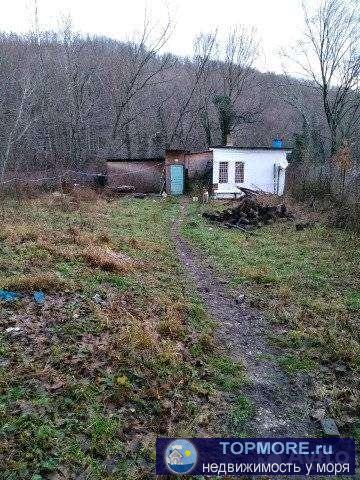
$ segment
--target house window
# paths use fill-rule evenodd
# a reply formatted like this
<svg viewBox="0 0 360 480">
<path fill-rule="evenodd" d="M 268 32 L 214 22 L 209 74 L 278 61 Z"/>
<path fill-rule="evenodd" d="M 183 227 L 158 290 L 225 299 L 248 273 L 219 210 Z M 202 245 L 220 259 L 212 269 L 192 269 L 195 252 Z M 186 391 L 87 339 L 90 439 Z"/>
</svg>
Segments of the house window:
<svg viewBox="0 0 360 480">
<path fill-rule="evenodd" d="M 228 162 L 220 162 L 219 165 L 219 183 L 228 183 Z"/>
<path fill-rule="evenodd" d="M 235 162 L 235 183 L 243 183 L 244 181 L 244 163 L 242 162 Z"/>
</svg>

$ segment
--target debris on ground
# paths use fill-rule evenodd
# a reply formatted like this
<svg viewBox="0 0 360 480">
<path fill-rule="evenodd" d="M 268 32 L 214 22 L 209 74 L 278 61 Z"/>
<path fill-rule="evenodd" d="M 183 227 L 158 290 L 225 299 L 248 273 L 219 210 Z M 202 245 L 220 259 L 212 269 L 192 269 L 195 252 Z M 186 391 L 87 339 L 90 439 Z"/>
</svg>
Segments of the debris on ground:
<svg viewBox="0 0 360 480">
<path fill-rule="evenodd" d="M 247 231 L 266 225 L 274 223 L 277 219 L 285 219 L 294 220 L 294 214 L 288 210 L 285 204 L 271 205 L 261 202 L 255 196 L 245 195 L 237 204 L 235 207 L 226 209 L 220 212 L 207 212 L 203 213 L 203 217 L 207 219 L 221 224 L 229 228 L 236 228 L 240 230 Z"/>
<path fill-rule="evenodd" d="M 316 420 L 320 421 L 324 419 L 326 415 L 326 410 L 323 408 L 317 408 L 311 413 L 311 417 Z"/>
<path fill-rule="evenodd" d="M 113 187 L 107 187 L 106 189 L 106 193 L 116 196 L 123 196 L 129 194 L 133 194 L 135 191 L 135 187 L 132 185 L 121 185 L 123 186 Z"/>
<path fill-rule="evenodd" d="M 305 229 L 314 227 L 315 223 L 314 222 L 306 221 L 300 221 L 295 224 L 295 228 L 297 231 L 301 231 Z"/>
<path fill-rule="evenodd" d="M 101 295 L 97 293 L 98 294 L 95 294 L 92 298 L 93 302 L 99 305 L 106 305 L 106 304 L 105 300 L 101 297 Z"/>
<path fill-rule="evenodd" d="M 245 295 L 243 294 L 239 294 L 235 300 L 237 304 L 243 304 L 245 301 Z"/>
<path fill-rule="evenodd" d="M 21 327 L 16 326 L 14 327 L 9 327 L 5 329 L 5 333 L 9 335 L 9 337 L 16 337 L 22 334 L 23 331 L 22 331 Z"/>
<path fill-rule="evenodd" d="M 21 330 L 21 328 L 16 326 L 17 327 L 9 327 L 4 331 L 7 333 L 20 332 Z"/>
<path fill-rule="evenodd" d="M 34 291 L 33 297 L 34 301 L 39 305 L 43 305 L 45 302 L 45 294 L 41 291 L 36 291 L 35 293 Z"/>
<path fill-rule="evenodd" d="M 340 433 L 336 424 L 334 420 L 330 418 L 325 418 L 321 420 L 321 426 L 325 435 L 325 436 L 332 437 L 340 437 Z"/>
<path fill-rule="evenodd" d="M 7 359 L 3 357 L 0 357 L 0 368 L 6 368 L 10 363 L 11 362 Z"/>
<path fill-rule="evenodd" d="M 0 290 L 0 299 L 1 301 L 10 302 L 8 303 L 15 301 L 20 298 L 20 295 L 18 293 L 1 289 Z"/>
<path fill-rule="evenodd" d="M 0 301 L 3 301 L 9 303 L 13 302 L 20 299 L 21 298 L 21 294 L 20 293 L 2 289 L 0 289 Z M 39 305 L 43 305 L 45 301 L 45 294 L 41 291 L 35 291 L 32 296 L 33 300 Z"/>
</svg>

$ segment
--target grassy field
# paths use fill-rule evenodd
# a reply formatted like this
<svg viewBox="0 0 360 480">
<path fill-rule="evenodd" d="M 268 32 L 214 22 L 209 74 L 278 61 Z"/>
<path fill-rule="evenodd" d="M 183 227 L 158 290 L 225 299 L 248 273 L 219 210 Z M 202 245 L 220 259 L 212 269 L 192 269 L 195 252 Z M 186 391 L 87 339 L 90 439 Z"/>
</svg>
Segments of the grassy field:
<svg viewBox="0 0 360 480">
<path fill-rule="evenodd" d="M 192 289 L 184 279 L 170 236 L 170 227 L 179 210 L 178 204 L 170 200 L 138 199 L 107 200 L 95 198 L 81 199 L 71 196 L 48 195 L 40 198 L 24 201 L 7 200 L 1 204 L 0 261 L 0 288 L 22 293 L 21 298 L 12 303 L 0 302 L 0 478 L 10 480 L 30 480 L 71 478 L 102 479 L 145 479 L 154 474 L 155 436 L 180 436 L 240 434 L 245 420 L 251 409 L 245 398 L 231 403 L 233 391 L 239 392 L 244 378 L 242 366 L 234 364 L 214 345 L 213 329 Z M 40 307 L 33 301 L 32 292 L 40 289 L 46 293 L 46 303 Z"/>
<path fill-rule="evenodd" d="M 5 200 L 0 208 L 0 288 L 21 293 L 21 297 L 12 303 L 0 302 L 0 478 L 8 480 L 22 479 L 31 480 L 72 478 L 103 479 L 146 479 L 154 475 L 155 436 L 198 436 L 245 435 L 244 424 L 253 413 L 253 406 L 241 393 L 246 374 L 240 365 L 233 363 L 214 341 L 214 326 L 207 317 L 192 287 L 184 277 L 171 240 L 170 228 L 179 211 L 178 202 L 167 199 L 125 199 L 108 201 L 89 194 L 89 197 L 48 195 L 27 201 Z M 265 313 L 273 323 L 273 334 L 269 340 L 278 352 L 278 361 L 289 375 L 308 374 L 314 379 L 314 399 L 328 404 L 343 433 L 353 433 L 360 441 L 359 406 L 360 351 L 359 328 L 359 236 L 319 226 L 296 233 L 292 224 L 278 224 L 260 229 L 254 237 L 210 225 L 201 218 L 202 207 L 192 203 L 183 231 L 184 235 L 209 257 L 209 261 L 228 275 L 231 286 L 245 290 L 247 302 Z M 42 289 L 46 295 L 45 305 L 37 306 L 32 297 L 33 292 Z"/>
<path fill-rule="evenodd" d="M 360 441 L 360 396 L 360 239 L 358 235 L 317 224 L 314 228 L 296 231 L 292 223 L 279 223 L 259 229 L 254 236 L 212 225 L 200 217 L 204 207 L 192 203 L 183 231 L 184 235 L 200 250 L 204 251 L 216 268 L 228 276 L 231 285 L 244 291 L 248 303 L 263 312 L 273 324 L 273 333 L 269 340 L 276 349 L 279 363 L 288 374 L 295 377 L 302 374 L 310 375 L 312 380 L 314 401 L 326 406 L 337 422 L 342 433 L 353 435 Z"/>
</svg>

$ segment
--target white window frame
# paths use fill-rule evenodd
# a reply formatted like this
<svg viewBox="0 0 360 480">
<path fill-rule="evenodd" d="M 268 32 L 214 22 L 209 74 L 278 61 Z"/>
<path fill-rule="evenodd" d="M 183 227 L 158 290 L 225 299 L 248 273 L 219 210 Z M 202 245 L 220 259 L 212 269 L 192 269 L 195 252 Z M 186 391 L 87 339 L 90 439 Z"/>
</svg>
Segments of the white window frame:
<svg viewBox="0 0 360 480">
<path fill-rule="evenodd" d="M 235 164 L 235 182 L 236 184 L 240 184 L 244 183 L 245 173 L 245 163 L 241 161 L 236 161 Z M 240 174 L 242 180 L 238 180 L 237 177 Z M 238 166 L 240 169 L 239 173 L 238 171 Z"/>
<path fill-rule="evenodd" d="M 229 179 L 229 162 L 225 161 L 220 161 L 219 164 L 219 184 L 224 184 L 228 183 Z M 223 166 L 225 170 L 222 170 Z M 226 177 L 226 181 L 225 179 Z"/>
</svg>

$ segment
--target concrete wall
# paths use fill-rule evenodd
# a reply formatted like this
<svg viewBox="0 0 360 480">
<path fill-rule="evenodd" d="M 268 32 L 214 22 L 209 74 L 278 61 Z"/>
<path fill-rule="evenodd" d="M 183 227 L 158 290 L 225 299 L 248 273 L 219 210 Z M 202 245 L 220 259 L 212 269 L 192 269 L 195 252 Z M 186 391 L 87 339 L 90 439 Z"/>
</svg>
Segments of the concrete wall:
<svg viewBox="0 0 360 480">
<path fill-rule="evenodd" d="M 162 187 L 164 182 L 164 162 L 160 160 L 133 161 L 107 161 L 107 171 L 108 185 L 110 188 L 114 188 L 124 186 L 134 186 L 136 192 L 147 193 L 160 193 Z"/>
<path fill-rule="evenodd" d="M 240 193 L 239 187 L 243 187 L 251 189 L 259 189 L 271 193 L 276 193 L 276 185 L 274 181 L 274 167 L 279 164 L 285 169 L 287 166 L 286 151 L 282 150 L 264 150 L 258 149 L 244 150 L 233 148 L 215 148 L 213 159 L 213 174 L 214 194 L 219 197 L 231 196 L 232 193 Z M 240 184 L 235 184 L 235 161 L 244 162 L 244 182 Z M 219 162 L 228 162 L 228 183 L 219 183 Z M 279 177 L 278 194 L 283 194 L 285 179 L 285 170 L 283 170 Z"/>
</svg>

